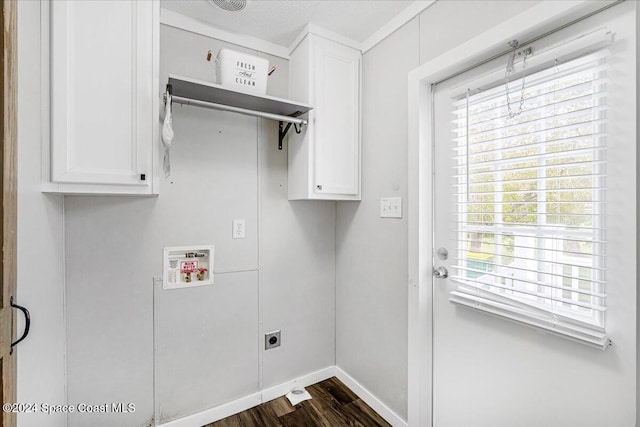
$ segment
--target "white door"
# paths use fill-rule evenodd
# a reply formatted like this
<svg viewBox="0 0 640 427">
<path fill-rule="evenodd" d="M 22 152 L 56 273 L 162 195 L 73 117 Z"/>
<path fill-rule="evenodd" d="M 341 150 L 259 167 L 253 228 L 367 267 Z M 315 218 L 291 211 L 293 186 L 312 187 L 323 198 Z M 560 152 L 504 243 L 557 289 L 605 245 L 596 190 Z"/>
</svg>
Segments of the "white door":
<svg viewBox="0 0 640 427">
<path fill-rule="evenodd" d="M 434 251 L 433 310 L 433 424 L 438 427 L 579 426 L 623 426 L 635 423 L 636 181 L 635 41 L 634 4 L 623 4 L 517 50 L 512 71 L 506 72 L 508 55 L 436 86 L 434 93 L 435 148 L 434 157 Z M 505 73 L 510 85 L 505 90 Z"/>
</svg>

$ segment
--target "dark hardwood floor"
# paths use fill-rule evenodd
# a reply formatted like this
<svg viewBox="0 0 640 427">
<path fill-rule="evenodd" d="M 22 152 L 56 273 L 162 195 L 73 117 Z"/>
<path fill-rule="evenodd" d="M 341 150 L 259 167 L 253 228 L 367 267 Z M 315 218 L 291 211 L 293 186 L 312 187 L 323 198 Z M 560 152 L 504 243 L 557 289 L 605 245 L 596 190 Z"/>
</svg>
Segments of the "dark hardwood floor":
<svg viewBox="0 0 640 427">
<path fill-rule="evenodd" d="M 205 426 L 204 427 L 354 427 L 368 427 L 391 426 L 372 409 L 362 401 L 338 379 L 334 377 L 305 388 L 313 399 L 302 402 L 294 407 L 284 396 L 237 414 Z"/>
</svg>

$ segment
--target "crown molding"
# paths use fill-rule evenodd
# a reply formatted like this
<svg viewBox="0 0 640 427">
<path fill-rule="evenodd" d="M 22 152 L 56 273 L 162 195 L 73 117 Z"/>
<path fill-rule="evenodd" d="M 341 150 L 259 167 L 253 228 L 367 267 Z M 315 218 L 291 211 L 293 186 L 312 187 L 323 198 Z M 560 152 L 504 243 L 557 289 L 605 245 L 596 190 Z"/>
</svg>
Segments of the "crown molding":
<svg viewBox="0 0 640 427">
<path fill-rule="evenodd" d="M 392 34 L 412 19 L 417 16 L 437 1 L 435 0 L 417 0 L 393 18 L 365 40 L 362 44 L 362 52 L 363 54 L 374 47 Z"/>
<path fill-rule="evenodd" d="M 195 19 L 167 9 L 161 8 L 160 23 L 164 25 L 220 40 L 282 58 L 289 59 L 289 48 L 273 43 L 251 36 L 239 34 L 219 29 L 208 24 Z"/>
<path fill-rule="evenodd" d="M 306 25 L 296 38 L 289 48 L 289 53 L 293 52 L 306 36 L 306 35 L 310 33 L 355 49 L 362 51 L 362 43 L 341 35 L 337 33 L 333 32 L 315 24 L 310 24 Z"/>
</svg>

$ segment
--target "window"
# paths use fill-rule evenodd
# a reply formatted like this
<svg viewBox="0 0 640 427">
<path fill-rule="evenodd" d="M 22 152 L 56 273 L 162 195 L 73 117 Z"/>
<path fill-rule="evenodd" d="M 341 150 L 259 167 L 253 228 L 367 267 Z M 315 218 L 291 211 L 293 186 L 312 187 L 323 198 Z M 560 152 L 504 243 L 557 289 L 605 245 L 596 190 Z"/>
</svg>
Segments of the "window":
<svg viewBox="0 0 640 427">
<path fill-rule="evenodd" d="M 452 147 L 454 159 L 454 231 L 457 243 L 453 279 L 457 285 L 450 298 L 452 302 L 477 308 L 499 316 L 552 331 L 574 339 L 604 348 L 610 343 L 605 333 L 606 289 L 605 264 L 606 229 L 605 218 L 606 182 L 607 50 L 591 49 L 590 53 L 566 61 L 554 60 L 532 70 L 526 75 L 487 89 L 457 91 L 452 99 L 453 127 Z M 472 81 L 464 87 L 476 87 Z"/>
</svg>

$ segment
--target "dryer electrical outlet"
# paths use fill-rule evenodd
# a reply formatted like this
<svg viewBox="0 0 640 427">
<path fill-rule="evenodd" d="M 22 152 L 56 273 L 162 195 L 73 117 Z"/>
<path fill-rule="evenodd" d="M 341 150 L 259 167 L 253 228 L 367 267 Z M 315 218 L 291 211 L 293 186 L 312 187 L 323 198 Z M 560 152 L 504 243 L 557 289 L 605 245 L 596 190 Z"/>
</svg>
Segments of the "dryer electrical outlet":
<svg viewBox="0 0 640 427">
<path fill-rule="evenodd" d="M 281 341 L 280 337 L 281 333 L 280 329 L 275 331 L 271 332 L 265 334 L 265 350 L 268 350 L 273 348 L 278 347 L 281 345 Z"/>
</svg>

